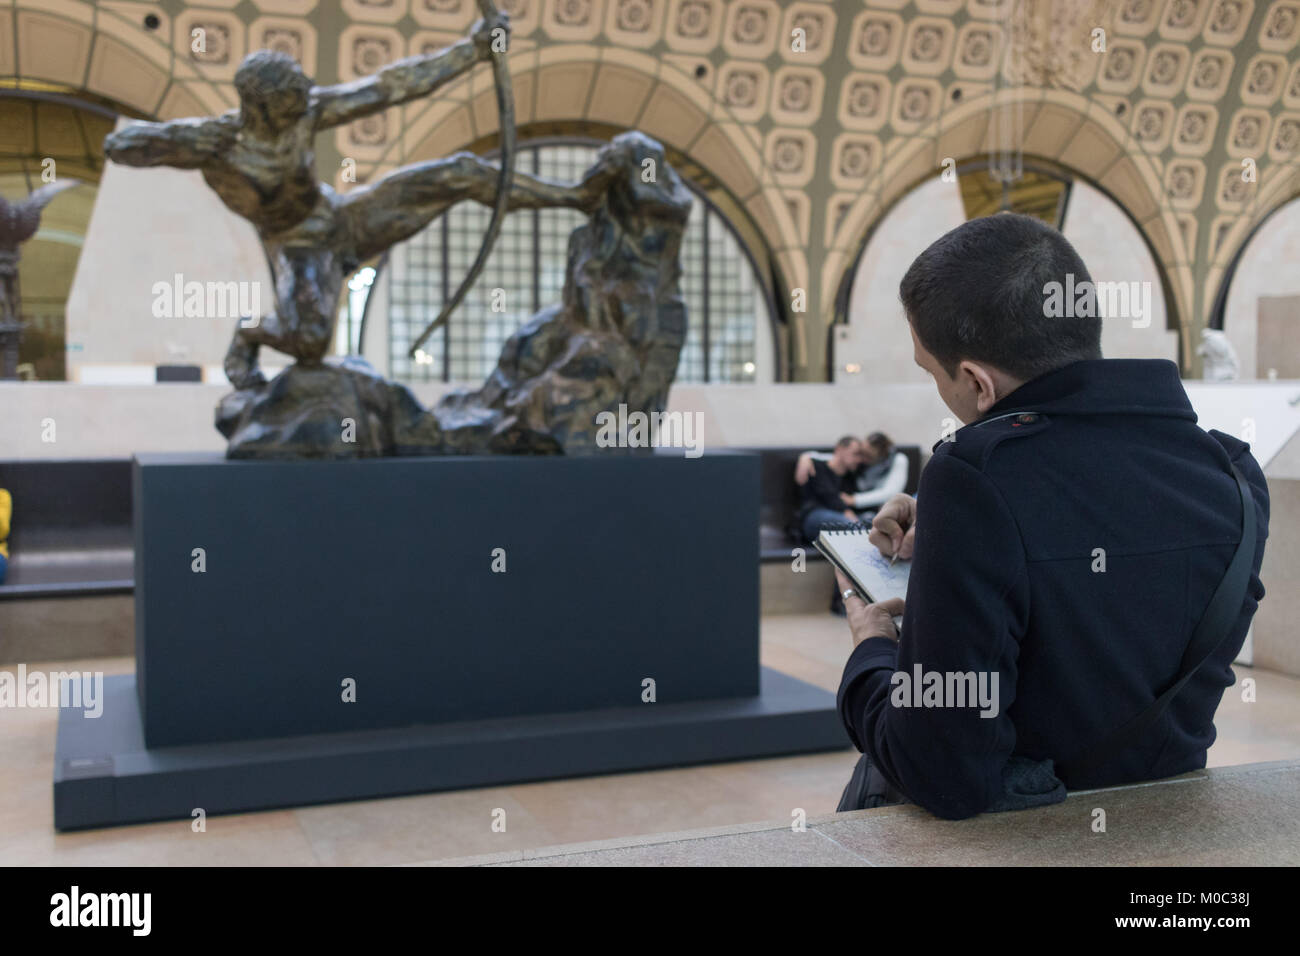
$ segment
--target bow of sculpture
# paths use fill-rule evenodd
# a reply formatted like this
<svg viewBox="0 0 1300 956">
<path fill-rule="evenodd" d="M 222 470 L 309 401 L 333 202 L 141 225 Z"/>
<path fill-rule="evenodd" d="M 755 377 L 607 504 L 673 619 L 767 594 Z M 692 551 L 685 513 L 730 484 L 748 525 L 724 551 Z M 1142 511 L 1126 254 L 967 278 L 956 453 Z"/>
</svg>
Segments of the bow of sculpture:
<svg viewBox="0 0 1300 956">
<path fill-rule="evenodd" d="M 408 354 L 413 358 L 431 334 L 448 320 L 480 275 L 500 231 L 509 204 L 509 185 L 512 179 L 517 151 L 513 92 L 505 57 L 508 46 L 508 16 L 497 11 L 491 0 L 477 0 L 485 22 L 493 37 L 491 49 L 498 114 L 500 142 L 497 193 L 491 217 L 473 264 L 457 289 L 448 299 L 437 316 L 412 343 Z"/>
</svg>

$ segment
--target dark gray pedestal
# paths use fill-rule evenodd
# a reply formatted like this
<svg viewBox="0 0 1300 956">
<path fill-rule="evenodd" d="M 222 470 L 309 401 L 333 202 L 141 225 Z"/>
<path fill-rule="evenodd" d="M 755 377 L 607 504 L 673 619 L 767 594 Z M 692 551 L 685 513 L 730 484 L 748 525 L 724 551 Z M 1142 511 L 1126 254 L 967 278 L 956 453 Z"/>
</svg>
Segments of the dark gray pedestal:
<svg viewBox="0 0 1300 956">
<path fill-rule="evenodd" d="M 189 819 L 196 807 L 213 814 L 490 785 L 529 780 L 644 769 L 843 748 L 848 744 L 828 692 L 764 667 L 761 696 L 708 702 L 639 705 L 614 709 L 414 727 L 145 749 L 131 676 L 106 678 L 104 716 L 93 720 L 67 709 L 60 716 L 54 787 L 54 826 L 64 830 L 167 819 Z"/>
<path fill-rule="evenodd" d="M 202 455 L 139 455 L 134 468 L 136 584 L 137 677 L 146 746 L 152 747 L 637 705 L 645 678 L 654 679 L 659 703 L 756 695 L 759 670 L 756 458 L 722 453 L 690 459 L 674 456 L 585 458 L 533 457 L 396 458 L 355 461 L 247 462 Z M 356 702 L 343 702 L 342 683 L 356 682 Z M 504 551 L 505 573 L 493 572 L 494 550 Z M 202 548 L 206 571 L 194 573 L 194 550 Z"/>
<path fill-rule="evenodd" d="M 56 827 L 71 828 L 221 812 L 842 747 L 846 742 L 829 692 L 774 674 L 759 674 L 757 458 L 720 452 L 689 460 L 679 454 L 588 458 L 407 458 L 330 462 L 238 462 L 207 455 L 139 455 L 134 466 L 136 677 L 113 681 L 101 719 L 61 714 L 55 777 Z M 642 703 L 646 678 L 653 679 L 656 703 Z M 492 570 L 497 549 L 504 549 L 505 573 Z M 355 681 L 355 701 L 345 700 L 344 681 Z"/>
</svg>

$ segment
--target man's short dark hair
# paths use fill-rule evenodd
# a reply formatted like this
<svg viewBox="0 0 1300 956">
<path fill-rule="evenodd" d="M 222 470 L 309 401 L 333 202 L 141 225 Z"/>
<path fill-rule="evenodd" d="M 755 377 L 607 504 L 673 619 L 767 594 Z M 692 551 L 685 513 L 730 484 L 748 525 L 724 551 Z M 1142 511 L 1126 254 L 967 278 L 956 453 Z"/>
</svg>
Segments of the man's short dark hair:
<svg viewBox="0 0 1300 956">
<path fill-rule="evenodd" d="M 899 297 L 920 343 L 953 375 L 962 359 L 984 362 L 1025 382 L 1077 360 L 1101 358 L 1099 317 L 1049 316 L 1045 303 L 1050 282 L 1067 285 L 1067 275 L 1073 275 L 1073 286 L 1092 281 L 1083 262 L 1063 235 L 1038 219 L 1010 212 L 971 220 L 945 234 L 917 257 L 901 281 Z"/>
<path fill-rule="evenodd" d="M 892 453 L 894 449 L 894 445 L 892 441 L 885 433 L 879 431 L 875 431 L 868 434 L 865 440 L 867 444 L 877 451 L 881 456 L 886 456 Z"/>
<path fill-rule="evenodd" d="M 837 450 L 849 446 L 858 442 L 857 438 L 853 436 L 844 436 L 837 441 L 834 447 Z"/>
</svg>

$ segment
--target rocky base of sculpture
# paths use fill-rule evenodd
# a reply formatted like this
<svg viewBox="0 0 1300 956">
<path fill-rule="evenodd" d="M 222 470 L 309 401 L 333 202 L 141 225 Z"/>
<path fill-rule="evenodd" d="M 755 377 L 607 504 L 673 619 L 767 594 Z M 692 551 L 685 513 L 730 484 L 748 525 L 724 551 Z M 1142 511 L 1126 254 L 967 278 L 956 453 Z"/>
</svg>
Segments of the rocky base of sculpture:
<svg viewBox="0 0 1300 956">
<path fill-rule="evenodd" d="M 598 446 L 597 437 L 605 411 L 617 417 L 620 404 L 628 406 L 637 383 L 643 378 L 643 368 L 633 347 L 617 332 L 592 330 L 573 321 L 557 306 L 537 314 L 507 339 L 496 369 L 478 390 L 457 390 L 443 397 L 433 412 L 444 429 L 454 432 L 458 426 L 487 419 L 493 423 L 492 451 L 512 453 L 556 453 L 617 452 L 619 448 Z"/>
<path fill-rule="evenodd" d="M 642 371 L 631 347 L 615 334 L 574 327 L 554 309 L 537 315 L 509 338 L 498 367 L 481 389 L 450 392 L 431 410 L 425 409 L 407 386 L 388 382 L 362 358 L 350 357 L 316 366 L 292 365 L 263 385 L 235 391 L 220 401 L 215 416 L 217 429 L 228 438 L 228 458 L 275 460 L 311 458 L 340 459 L 412 455 L 580 453 L 595 447 L 601 411 L 615 415 Z"/>
<path fill-rule="evenodd" d="M 224 397 L 216 408 L 215 425 L 228 440 L 227 457 L 244 459 L 355 458 L 395 455 L 398 435 L 428 446 L 432 454 L 444 443 L 440 432 L 415 435 L 425 411 L 407 388 L 387 382 L 366 361 L 351 357 L 317 366 L 291 365 L 270 381 L 259 385 L 240 389 Z"/>
</svg>

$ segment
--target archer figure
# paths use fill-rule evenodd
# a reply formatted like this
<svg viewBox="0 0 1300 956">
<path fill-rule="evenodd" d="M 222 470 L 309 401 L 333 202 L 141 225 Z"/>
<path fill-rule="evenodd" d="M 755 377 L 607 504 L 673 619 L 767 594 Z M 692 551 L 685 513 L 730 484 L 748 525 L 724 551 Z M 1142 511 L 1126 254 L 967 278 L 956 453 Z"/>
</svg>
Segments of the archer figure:
<svg viewBox="0 0 1300 956">
<path fill-rule="evenodd" d="M 271 346 L 305 365 L 319 364 L 330 348 L 343 281 L 360 263 L 418 232 L 449 206 L 466 197 L 491 206 L 497 195 L 498 167 L 468 152 L 408 166 L 341 196 L 315 176 L 314 138 L 317 133 L 426 95 L 492 56 L 494 38 L 508 37 L 509 17 L 500 14 L 477 21 L 471 37 L 443 50 L 398 61 L 363 79 L 327 87 L 315 86 L 292 57 L 263 49 L 246 57 L 234 77 L 241 107 L 216 117 L 132 125 L 107 136 L 104 150 L 113 161 L 134 166 L 166 166 L 198 170 L 228 208 L 253 223 L 266 251 L 275 287 L 276 310 L 250 325 L 240 322 L 225 359 L 226 374 L 237 390 L 265 384 L 256 362 L 259 345 Z M 596 201 L 596 183 L 570 187 L 514 173 L 508 208 L 566 207 L 584 209 Z"/>
</svg>

